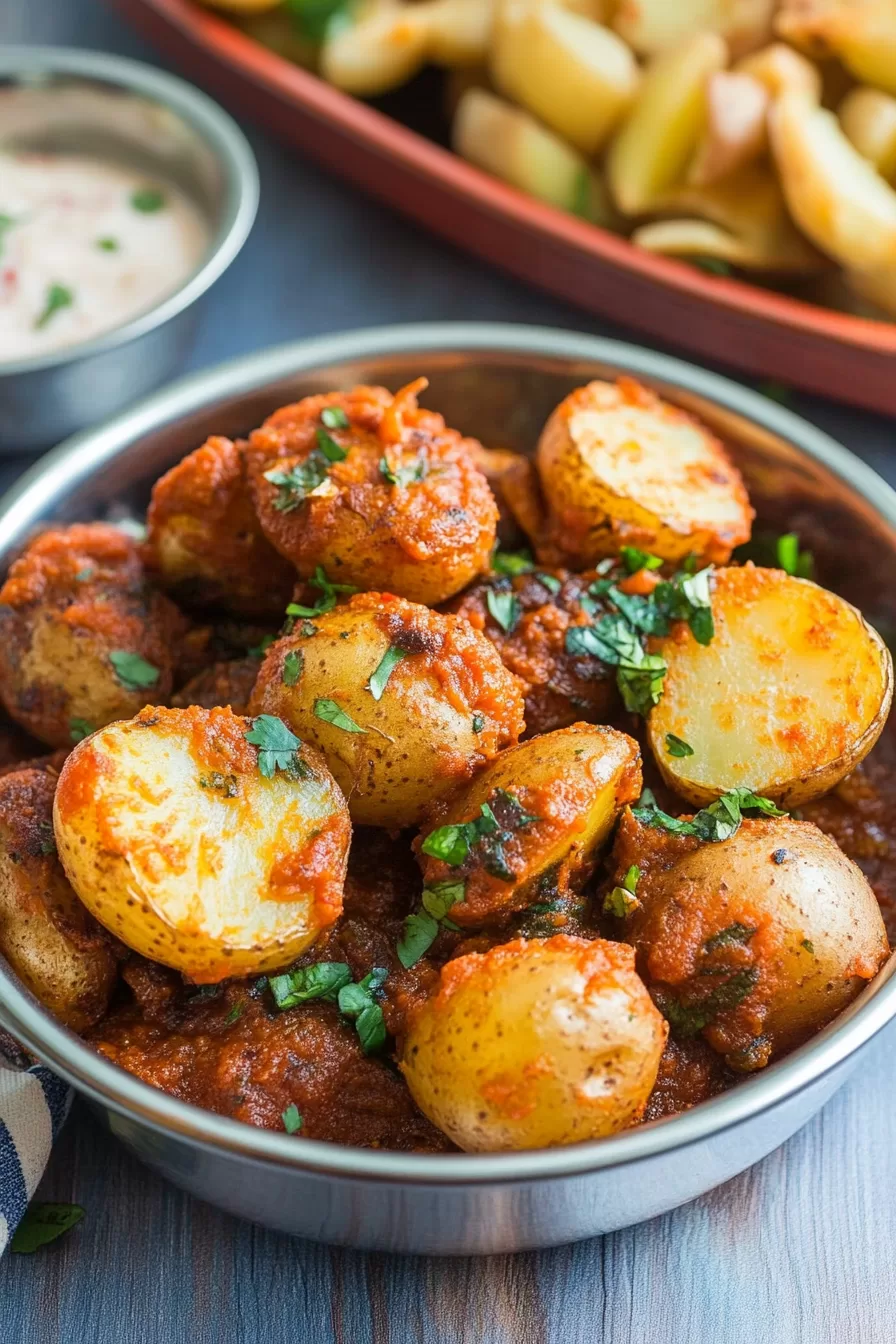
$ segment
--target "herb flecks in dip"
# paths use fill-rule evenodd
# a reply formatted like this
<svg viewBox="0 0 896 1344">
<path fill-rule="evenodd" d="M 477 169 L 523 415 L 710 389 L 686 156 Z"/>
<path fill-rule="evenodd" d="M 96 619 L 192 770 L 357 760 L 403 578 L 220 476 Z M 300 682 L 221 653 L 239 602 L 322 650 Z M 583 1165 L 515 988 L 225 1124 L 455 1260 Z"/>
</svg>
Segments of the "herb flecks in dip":
<svg viewBox="0 0 896 1344">
<path fill-rule="evenodd" d="M 79 156 L 22 153 L 0 155 L 0 362 L 28 358 L 85 341 L 124 324 L 175 291 L 198 265 L 208 241 L 207 228 L 195 204 L 170 184 L 148 181 L 144 174 L 121 165 Z"/>
</svg>

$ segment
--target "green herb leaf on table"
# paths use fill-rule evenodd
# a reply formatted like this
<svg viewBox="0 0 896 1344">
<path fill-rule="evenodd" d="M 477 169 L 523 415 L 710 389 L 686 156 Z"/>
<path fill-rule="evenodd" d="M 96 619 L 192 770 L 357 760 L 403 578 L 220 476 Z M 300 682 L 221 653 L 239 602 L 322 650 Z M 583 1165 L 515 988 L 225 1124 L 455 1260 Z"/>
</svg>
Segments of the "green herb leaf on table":
<svg viewBox="0 0 896 1344">
<path fill-rule="evenodd" d="M 10 1242 L 10 1249 L 13 1253 L 30 1254 L 62 1237 L 81 1221 L 85 1214 L 84 1208 L 76 1204 L 54 1203 L 33 1203 L 27 1209 Z"/>
<path fill-rule="evenodd" d="M 406 651 L 392 644 L 386 651 L 374 672 L 370 676 L 367 687 L 374 699 L 380 701 L 393 670 L 396 666 L 406 655 Z"/>
<path fill-rule="evenodd" d="M 295 1104 L 291 1103 L 282 1114 L 283 1125 L 288 1135 L 292 1135 L 298 1132 L 302 1129 L 304 1121 L 302 1116 Z"/>
<path fill-rule="evenodd" d="M 58 283 L 54 283 L 47 287 L 44 307 L 34 323 L 35 329 L 40 329 L 47 325 L 54 315 L 59 311 L 74 304 L 74 292 L 68 287 Z"/>
<path fill-rule="evenodd" d="M 513 592 L 499 592 L 490 588 L 487 593 L 487 607 L 492 617 L 506 634 L 512 634 L 519 622 L 522 612 L 521 604 L 519 599 Z"/>
<path fill-rule="evenodd" d="M 304 666 L 304 654 L 300 651 L 291 650 L 285 655 L 282 671 L 282 683 L 288 687 L 294 687 L 301 676 Z"/>
<path fill-rule="evenodd" d="M 680 758 L 686 758 L 694 755 L 694 749 L 685 741 L 674 734 L 670 732 L 665 735 L 665 746 L 667 754 L 673 757 Z"/>
<path fill-rule="evenodd" d="M 338 704 L 335 700 L 327 698 L 317 698 L 314 703 L 313 712 L 317 718 L 349 733 L 364 734 L 367 730 L 359 726 Z"/>
<path fill-rule="evenodd" d="M 330 962 L 321 962 L 299 968 L 268 978 L 268 984 L 278 1009 L 285 1010 L 316 999 L 335 1001 L 343 987 L 350 984 L 352 977 L 350 968 L 346 963 Z"/>
<path fill-rule="evenodd" d="M 299 751 L 302 741 L 294 735 L 279 717 L 263 714 L 255 718 L 251 729 L 244 734 L 245 740 L 258 748 L 258 762 L 260 773 L 267 778 L 272 778 L 278 769 L 287 772 L 296 772 L 300 764 Z"/>
<path fill-rule="evenodd" d="M 156 684 L 160 675 L 159 669 L 154 666 L 137 654 L 126 651 L 114 651 L 109 654 L 109 660 L 113 667 L 120 683 L 129 691 L 145 689 Z"/>
<path fill-rule="evenodd" d="M 497 549 L 493 554 L 491 563 L 492 571 L 510 578 L 532 571 L 534 567 L 534 562 L 531 553 L 526 550 L 514 553 Z"/>
</svg>

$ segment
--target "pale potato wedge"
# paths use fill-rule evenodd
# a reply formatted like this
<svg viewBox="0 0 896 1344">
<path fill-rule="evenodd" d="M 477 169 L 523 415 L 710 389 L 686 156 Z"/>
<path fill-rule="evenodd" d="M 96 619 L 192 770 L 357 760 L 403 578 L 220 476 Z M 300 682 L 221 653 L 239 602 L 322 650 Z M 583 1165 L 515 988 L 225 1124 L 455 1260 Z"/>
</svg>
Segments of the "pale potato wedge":
<svg viewBox="0 0 896 1344">
<path fill-rule="evenodd" d="M 623 944 L 558 935 L 546 940 L 521 940 L 452 960 L 442 971 L 437 991 L 412 1018 L 400 1057 L 400 1067 L 418 1107 L 465 1151 L 515 1150 L 564 1145 L 616 1133 L 639 1118 L 652 1088 L 668 1031 L 635 971 L 633 952 Z"/>
<path fill-rule="evenodd" d="M 717 225 L 701 219 L 670 219 L 643 225 L 631 234 L 632 242 L 646 250 L 663 255 L 699 260 L 713 258 L 744 270 L 782 274 L 811 274 L 819 270 L 813 253 L 798 244 L 792 250 L 764 248 L 755 241 L 735 236 Z"/>
<path fill-rule="evenodd" d="M 683 179 L 689 160 L 707 126 L 707 79 L 725 67 L 729 55 L 724 40 L 716 33 L 702 32 L 654 58 L 646 69 L 636 101 L 609 146 L 606 163 L 607 183 L 616 205 L 625 215 L 637 215 L 651 208 L 657 197 Z"/>
<path fill-rule="evenodd" d="M 617 554 L 623 545 L 639 546 L 671 562 L 693 554 L 702 561 L 725 562 L 734 547 L 749 538 L 752 513 L 743 483 L 718 439 L 686 412 L 672 406 L 630 378 L 620 378 L 616 384 L 596 381 L 576 390 L 557 407 L 543 429 L 537 449 L 537 464 L 549 511 L 547 537 L 575 566 L 584 567 L 605 556 Z"/>
<path fill-rule="evenodd" d="M 679 795 L 701 806 L 729 789 L 744 786 L 788 809 L 828 792 L 865 757 L 880 735 L 890 707 L 893 688 L 892 660 L 880 637 L 849 603 L 807 580 L 750 565 L 719 570 L 712 579 L 712 607 L 716 633 L 709 644 L 700 646 L 686 628 L 655 644 L 668 663 L 662 699 L 649 715 L 648 740 L 664 778 Z M 670 732 L 691 746 L 693 755 L 674 758 L 666 747 Z"/>
<path fill-rule="evenodd" d="M 427 58 L 435 64 L 450 67 L 480 66 L 488 57 L 490 39 L 497 0 L 424 0 L 415 7 L 424 12 L 427 26 Z"/>
<path fill-rule="evenodd" d="M 468 788 L 434 817 L 417 844 L 426 889 L 451 879 L 463 884 L 463 894 L 450 909 L 450 919 L 462 927 L 476 927 L 524 908 L 533 900 L 539 881 L 550 872 L 559 888 L 578 889 L 591 872 L 595 856 L 610 833 L 623 806 L 641 795 L 640 753 L 636 741 L 611 728 L 580 723 L 539 736 L 501 753 L 477 775 Z M 487 808 L 498 825 L 482 824 L 483 807 Z M 464 827 L 475 822 L 481 833 L 474 839 Z"/>
<path fill-rule="evenodd" d="M 297 735 L 320 750 L 346 796 L 354 823 L 398 828 L 421 823 L 429 808 L 458 790 L 502 748 L 516 742 L 524 726 L 522 693 L 517 679 L 505 669 L 493 644 L 462 618 L 443 615 L 388 594 L 366 593 L 313 621 L 297 620 L 294 631 L 268 649 L 251 700 L 252 712 L 281 716 Z"/>
<path fill-rule="evenodd" d="M 799 226 L 816 245 L 847 267 L 862 271 L 896 264 L 896 193 L 846 137 L 834 114 L 815 104 L 808 96 L 789 91 L 776 100 L 770 115 L 770 138 L 788 208 Z"/>
<path fill-rule="evenodd" d="M 116 978 L 117 966 L 110 939 L 93 921 L 68 882 L 57 856 L 53 830 L 53 800 L 57 778 L 56 769 L 25 767 L 0 777 L 0 952 L 25 985 L 53 1015 L 75 1031 L 82 1031 L 99 1020 L 106 1010 Z"/>
<path fill-rule="evenodd" d="M 788 90 L 804 93 L 818 103 L 822 98 L 822 77 L 817 67 L 795 50 L 783 43 L 772 43 L 762 49 L 742 58 L 735 66 L 735 72 L 746 74 L 762 83 L 773 98 Z"/>
<path fill-rule="evenodd" d="M 320 51 L 319 64 L 321 76 L 336 87 L 361 98 L 375 97 L 403 84 L 421 68 L 427 57 L 429 34 L 425 16 L 415 11 L 426 9 L 425 5 L 398 5 L 383 3 L 360 15 L 359 21 L 336 27 L 330 31 Z"/>
<path fill-rule="evenodd" d="M 229 709 L 148 709 L 132 720 L 111 724 L 77 745 L 62 767 L 55 799 L 54 824 L 60 858 L 74 890 L 94 916 L 130 948 L 203 984 L 272 970 L 293 961 L 340 914 L 351 827 L 344 797 L 318 754 L 288 734 L 282 722 L 235 716 Z"/>
<path fill-rule="evenodd" d="M 783 0 L 774 21 L 777 34 L 817 58 L 836 56 L 860 81 L 896 94 L 896 9 L 890 0 Z"/>
<path fill-rule="evenodd" d="M 593 154 L 601 147 L 634 98 L 639 78 L 637 63 L 629 48 L 610 30 L 577 13 L 540 0 L 501 0 L 496 16 L 491 49 L 491 74 L 497 90 L 524 107 L 585 154 Z"/>
<path fill-rule="evenodd" d="M 689 166 L 687 176 L 688 182 L 697 186 L 706 186 L 729 176 L 757 159 L 767 147 L 766 121 L 770 98 L 769 90 L 761 81 L 748 74 L 719 70 L 711 75 L 707 83 L 707 125 Z"/>
<path fill-rule="evenodd" d="M 851 91 L 839 106 L 837 115 L 844 133 L 862 156 L 870 161 L 881 176 L 890 181 L 896 176 L 896 97 L 868 87 L 860 87 Z"/>
<path fill-rule="evenodd" d="M 696 34 L 707 31 L 715 31 L 725 37 L 734 55 L 750 51 L 759 46 L 771 36 L 775 0 L 620 0 L 611 25 L 639 55 L 649 56 L 665 50 Z"/>
<path fill-rule="evenodd" d="M 618 834 L 616 878 L 621 879 L 636 859 L 641 872 L 637 885 L 638 905 L 626 921 L 625 936 L 635 947 L 641 974 L 678 1037 L 702 1036 L 735 1070 L 753 1072 L 805 1041 L 842 1011 L 880 970 L 889 950 L 880 908 L 865 876 L 832 839 L 811 824 L 786 817 L 745 820 L 733 836 L 717 844 L 677 838 L 625 815 Z"/>
</svg>

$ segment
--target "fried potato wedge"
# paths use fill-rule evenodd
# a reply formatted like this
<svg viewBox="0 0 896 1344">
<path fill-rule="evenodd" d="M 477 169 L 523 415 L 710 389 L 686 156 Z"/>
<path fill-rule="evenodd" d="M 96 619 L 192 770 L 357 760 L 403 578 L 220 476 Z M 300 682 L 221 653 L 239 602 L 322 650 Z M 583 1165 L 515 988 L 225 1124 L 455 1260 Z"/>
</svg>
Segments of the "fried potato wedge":
<svg viewBox="0 0 896 1344">
<path fill-rule="evenodd" d="M 890 707 L 893 688 L 892 659 L 881 638 L 849 603 L 807 580 L 749 565 L 718 570 L 711 583 L 715 635 L 709 644 L 700 646 L 685 627 L 655 645 L 668 663 L 663 693 L 648 722 L 649 742 L 664 778 L 679 795 L 700 806 L 729 790 L 743 785 L 789 809 L 828 792 L 865 757 L 880 735 Z M 694 754 L 678 758 L 668 754 L 667 733 L 689 744 Z"/>
<path fill-rule="evenodd" d="M 752 75 L 718 70 L 707 80 L 707 125 L 688 168 L 687 181 L 696 186 L 706 186 L 727 177 L 757 159 L 767 147 L 766 117 L 771 98 L 767 87 Z"/>
<path fill-rule="evenodd" d="M 422 836 L 417 848 L 426 888 L 454 879 L 463 884 L 463 897 L 451 906 L 450 919 L 463 927 L 476 927 L 524 908 L 534 897 L 538 882 L 550 873 L 559 887 L 577 890 L 592 871 L 594 856 L 608 837 L 623 806 L 641 795 L 640 753 L 636 741 L 615 729 L 581 723 L 539 736 L 501 753 L 477 775 L 469 787 L 433 820 L 433 824 Z M 466 824 L 475 823 L 482 829 L 478 839 L 456 843 Z M 496 827 L 483 826 L 483 807 L 496 820 Z M 452 862 L 433 855 L 447 852 Z"/>
<path fill-rule="evenodd" d="M 337 26 L 328 34 L 319 54 L 319 69 L 324 79 L 346 92 L 361 98 L 376 97 L 402 85 L 422 67 L 427 57 L 428 30 L 425 21 L 416 11 L 425 9 L 425 5 L 399 5 L 389 2 L 376 4 L 362 11 L 357 21 Z"/>
<path fill-rule="evenodd" d="M 859 87 L 851 91 L 839 106 L 837 115 L 844 133 L 861 155 L 870 161 L 881 176 L 891 182 L 896 175 L 896 97 L 869 87 Z"/>
<path fill-rule="evenodd" d="M 735 67 L 735 72 L 746 74 L 762 83 L 774 99 L 789 89 L 805 94 L 818 103 L 822 95 L 822 77 L 817 67 L 803 55 L 784 43 L 773 43 L 741 59 Z"/>
<path fill-rule="evenodd" d="M 550 515 L 547 529 L 552 541 L 574 566 L 585 567 L 602 557 L 618 553 L 622 545 L 639 546 L 672 562 L 692 554 L 706 561 L 724 563 L 734 547 L 749 538 L 752 513 L 743 483 L 718 439 L 686 412 L 670 405 L 630 378 L 620 378 L 616 384 L 596 381 L 574 391 L 551 415 L 538 442 L 537 463 Z"/>
<path fill-rule="evenodd" d="M 130 948 L 201 983 L 264 972 L 288 964 L 340 915 L 351 828 L 344 797 L 318 754 L 295 739 L 278 720 L 254 721 L 223 709 L 146 709 L 133 720 L 111 724 L 76 746 L 64 764 L 55 795 L 54 823 L 59 855 L 72 886 L 93 915 Z"/>
<path fill-rule="evenodd" d="M 737 55 L 754 49 L 770 38 L 775 0 L 639 0 L 619 4 L 612 19 L 612 26 L 635 51 L 642 55 L 649 56 L 668 49 L 694 35 L 707 31 L 719 32 L 727 41 L 733 54 Z"/>
<path fill-rule="evenodd" d="M 896 11 L 891 0 L 783 0 L 774 21 L 777 34 L 817 58 L 837 57 L 862 82 L 896 94 Z"/>
<path fill-rule="evenodd" d="M 418 1107 L 465 1151 L 517 1150 L 570 1144 L 615 1133 L 639 1118 L 652 1088 L 668 1029 L 635 971 L 633 951 L 623 944 L 558 935 L 546 940 L 521 940 L 455 959 L 442 969 L 438 990 L 411 1021 L 399 1064 Z"/>
</svg>

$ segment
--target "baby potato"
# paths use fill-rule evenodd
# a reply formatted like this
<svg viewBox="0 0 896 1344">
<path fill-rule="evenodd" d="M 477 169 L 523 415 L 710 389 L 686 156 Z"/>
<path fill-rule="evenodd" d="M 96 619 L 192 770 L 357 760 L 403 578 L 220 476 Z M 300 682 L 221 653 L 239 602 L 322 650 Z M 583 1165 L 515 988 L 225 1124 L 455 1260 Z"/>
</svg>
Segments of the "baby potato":
<svg viewBox="0 0 896 1344">
<path fill-rule="evenodd" d="M 682 1039 L 702 1035 L 734 1069 L 751 1072 L 800 1044 L 836 1017 L 877 973 L 890 951 L 878 903 L 861 870 L 844 855 L 835 842 L 810 823 L 783 817 L 743 821 L 734 836 L 720 843 L 703 843 L 642 825 L 626 814 L 616 842 L 621 864 L 636 855 L 642 874 L 637 885 L 638 907 L 627 921 L 626 937 L 636 949 L 639 969 L 672 1028 Z"/>
<path fill-rule="evenodd" d="M 320 73 L 327 82 L 359 98 L 376 97 L 402 85 L 422 67 L 427 55 L 428 29 L 425 19 L 415 11 L 425 9 L 425 5 L 399 5 L 389 0 L 381 0 L 362 11 L 358 21 L 335 25 L 328 33 L 319 54 Z"/>
<path fill-rule="evenodd" d="M 735 547 L 749 538 L 752 513 L 742 479 L 717 438 L 689 414 L 667 403 L 630 378 L 622 377 L 614 384 L 596 381 L 571 393 L 554 411 L 542 431 L 537 450 L 537 464 L 550 514 L 547 528 L 549 539 L 573 566 L 583 567 L 619 551 L 623 545 L 636 545 L 672 562 L 693 554 L 705 562 L 724 563 Z"/>
<path fill-rule="evenodd" d="M 487 480 L 499 508 L 498 543 L 511 550 L 527 544 L 530 539 L 538 536 L 542 528 L 544 508 L 534 462 L 528 457 L 510 450 L 485 448 L 478 444 L 473 451 L 474 461 Z"/>
<path fill-rule="evenodd" d="M 420 823 L 430 807 L 457 790 L 502 748 L 515 742 L 523 729 L 523 700 L 518 682 L 503 666 L 493 645 L 461 618 L 439 614 L 387 594 L 368 593 L 312 621 L 300 621 L 292 632 L 268 649 L 251 700 L 252 712 L 278 715 L 302 738 L 320 750 L 345 794 L 354 823 L 398 828 Z"/>
<path fill-rule="evenodd" d="M 896 11 L 891 0 L 782 0 L 775 19 L 775 29 L 778 35 L 817 58 L 837 57 L 858 80 L 896 94 Z"/>
<path fill-rule="evenodd" d="M 623 807 L 640 796 L 642 782 L 638 744 L 614 728 L 578 724 L 539 736 L 501 753 L 475 777 L 471 784 L 432 819 L 437 824 L 422 834 L 417 848 L 426 889 L 453 879 L 463 885 L 463 895 L 450 909 L 450 920 L 464 928 L 478 927 L 528 906 L 541 879 L 551 872 L 558 887 L 578 890 L 592 871 L 594 857 L 609 835 Z"/>
<path fill-rule="evenodd" d="M 213 435 L 155 483 L 147 516 L 146 563 L 176 599 L 188 605 L 223 608 L 237 616 L 258 619 L 282 617 L 295 577 L 293 569 L 267 541 L 256 518 L 246 478 L 242 444 Z"/>
<path fill-rule="evenodd" d="M 652 55 L 681 43 L 684 39 L 708 30 L 718 32 L 725 37 L 735 55 L 754 49 L 771 36 L 775 0 L 676 0 L 675 4 L 667 0 L 638 0 L 619 5 L 613 18 L 613 27 L 633 49 L 642 55 Z"/>
<path fill-rule="evenodd" d="M 540 0 L 501 0 L 496 16 L 491 49 L 491 75 L 498 91 L 522 106 L 584 154 L 592 155 L 601 147 L 635 96 L 639 78 L 637 63 L 629 47 L 610 30 L 580 14 Z"/>
<path fill-rule="evenodd" d="M 107 935 L 96 925 L 70 886 L 57 856 L 53 830 L 53 800 L 57 779 L 56 769 L 24 767 L 0 777 L 0 951 L 27 988 L 63 1023 L 78 1032 L 96 1023 L 105 1012 L 116 977 L 116 960 Z"/>
<path fill-rule="evenodd" d="M 108 725 L 75 747 L 62 768 L 55 799 L 54 822 L 59 855 L 72 886 L 94 916 L 132 949 L 203 984 L 266 971 L 288 964 L 340 915 L 351 828 L 344 797 L 316 751 L 299 742 L 279 720 L 241 718 L 229 709 L 147 709 L 132 720 Z"/>
<path fill-rule="evenodd" d="M 194 676 L 172 699 L 172 707 L 187 708 L 193 704 L 204 708 L 228 707 L 237 715 L 248 714 L 248 706 L 261 663 L 257 657 L 249 656 L 241 659 L 215 663 Z"/>
<path fill-rule="evenodd" d="M 416 397 L 427 381 L 419 380 L 394 396 L 382 388 L 363 387 L 312 397 L 277 411 L 251 435 L 248 451 L 249 472 L 259 521 L 272 544 L 308 579 L 322 566 L 331 582 L 387 590 L 414 601 L 435 604 L 450 597 L 487 568 L 496 533 L 497 508 L 487 482 L 472 460 L 472 442 L 446 426 L 441 415 L 418 408 Z"/>
<path fill-rule="evenodd" d="M 890 181 L 896 176 L 896 97 L 868 87 L 860 87 L 852 90 L 839 106 L 837 115 L 844 133 L 862 156 L 870 161 L 881 176 Z"/>
<path fill-rule="evenodd" d="M 569 1144 L 614 1134 L 639 1119 L 653 1086 L 668 1029 L 635 971 L 633 953 L 624 944 L 559 935 L 546 940 L 520 940 L 452 960 L 442 970 L 438 989 L 411 1020 L 399 1063 L 415 1102 L 429 1119 L 463 1149 L 470 1152 L 528 1149 Z"/>
<path fill-rule="evenodd" d="M 0 696 L 10 716 L 43 742 L 54 747 L 69 746 L 87 733 L 114 720 L 132 716 L 151 699 L 166 700 L 171 692 L 176 647 L 187 626 L 181 614 L 166 597 L 149 589 L 136 543 L 115 527 L 93 522 L 41 533 L 13 565 L 0 592 Z"/>
<path fill-rule="evenodd" d="M 662 699 L 649 715 L 648 738 L 663 777 L 679 795 L 700 806 L 732 788 L 744 786 L 788 809 L 827 793 L 867 755 L 880 735 L 892 702 L 893 662 L 881 638 L 849 603 L 807 580 L 750 565 L 718 570 L 712 580 L 712 604 L 715 632 L 710 644 L 700 646 L 685 626 L 652 646 L 664 656 L 667 666 Z M 666 744 L 669 733 L 689 744 L 693 755 L 670 756 Z"/>
</svg>

